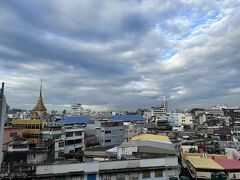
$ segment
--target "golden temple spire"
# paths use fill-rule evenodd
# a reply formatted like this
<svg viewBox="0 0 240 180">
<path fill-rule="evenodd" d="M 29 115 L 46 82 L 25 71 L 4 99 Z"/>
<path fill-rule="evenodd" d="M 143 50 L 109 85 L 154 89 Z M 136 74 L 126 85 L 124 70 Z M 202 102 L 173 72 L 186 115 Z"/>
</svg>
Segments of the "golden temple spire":
<svg viewBox="0 0 240 180">
<path fill-rule="evenodd" d="M 40 97 L 42 97 L 42 78 L 41 78 L 40 91 Z"/>
<path fill-rule="evenodd" d="M 40 94 L 38 100 L 38 101 L 33 110 L 34 111 L 46 111 L 47 110 L 43 102 L 42 95 L 42 77 L 41 79 L 40 90 Z"/>
</svg>

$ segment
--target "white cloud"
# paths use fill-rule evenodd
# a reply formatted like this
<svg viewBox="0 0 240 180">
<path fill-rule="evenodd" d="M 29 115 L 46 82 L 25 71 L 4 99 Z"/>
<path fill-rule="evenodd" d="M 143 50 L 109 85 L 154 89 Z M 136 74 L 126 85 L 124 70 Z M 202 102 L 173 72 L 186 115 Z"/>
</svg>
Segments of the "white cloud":
<svg viewBox="0 0 240 180">
<path fill-rule="evenodd" d="M 239 62 L 240 54 L 239 49 L 240 23 L 239 2 L 233 1 L 175 1 L 177 2 L 152 0 L 142 1 L 74 1 L 59 1 L 24 2 L 15 6 L 10 2 L 0 2 L 0 12 L 5 11 L 5 15 L 0 17 L 0 80 L 6 81 L 8 102 L 12 105 L 24 103 L 31 104 L 35 102 L 34 94 L 38 95 L 39 79 L 44 76 L 44 94 L 46 102 L 54 107 L 59 104 L 69 104 L 77 101 L 90 107 L 108 108 L 112 106 L 117 107 L 129 107 L 150 106 L 159 103 L 159 99 L 163 96 L 169 98 L 173 106 L 197 104 L 201 103 L 205 105 L 214 103 L 219 100 L 236 105 L 239 101 L 238 90 L 240 83 L 238 79 L 240 66 Z"/>
</svg>

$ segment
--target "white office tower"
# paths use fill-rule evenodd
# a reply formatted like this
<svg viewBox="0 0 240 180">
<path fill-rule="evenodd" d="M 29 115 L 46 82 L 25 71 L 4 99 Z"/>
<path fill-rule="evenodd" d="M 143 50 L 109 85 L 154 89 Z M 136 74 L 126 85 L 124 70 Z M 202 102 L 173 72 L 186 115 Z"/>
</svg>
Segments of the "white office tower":
<svg viewBox="0 0 240 180">
<path fill-rule="evenodd" d="M 81 104 L 77 103 L 75 104 L 71 104 L 71 115 L 74 116 L 81 116 L 83 112 L 83 109 Z"/>
<path fill-rule="evenodd" d="M 0 90 L 0 168 L 1 170 L 1 166 L 3 155 L 2 151 L 3 143 L 4 127 L 4 123 L 6 119 L 6 102 L 4 94 L 4 83 L 2 83 L 2 88 Z"/>
</svg>

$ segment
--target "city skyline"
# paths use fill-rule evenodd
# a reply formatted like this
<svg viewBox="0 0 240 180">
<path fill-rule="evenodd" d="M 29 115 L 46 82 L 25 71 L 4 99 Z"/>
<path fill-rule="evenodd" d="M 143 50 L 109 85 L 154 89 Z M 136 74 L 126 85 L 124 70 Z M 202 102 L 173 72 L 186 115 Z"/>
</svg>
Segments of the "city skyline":
<svg viewBox="0 0 240 180">
<path fill-rule="evenodd" d="M 29 2 L 11 1 L 0 1 L 0 80 L 5 82 L 5 90 L 7 101 L 12 108 L 30 108 L 36 103 L 39 92 L 40 79 L 43 78 L 43 99 L 48 109 L 63 109 L 73 103 L 80 103 L 88 107 L 97 109 L 112 108 L 127 108 L 132 109 L 149 107 L 159 104 L 164 96 L 168 99 L 171 108 L 209 107 L 218 104 L 227 104 L 231 106 L 239 106 L 240 82 L 239 78 L 240 61 L 239 42 L 240 30 L 240 3 L 236 1 L 188 1 L 184 0 L 173 3 L 169 1 L 162 2 L 153 0 L 145 1 L 70 1 L 33 1 Z"/>
</svg>

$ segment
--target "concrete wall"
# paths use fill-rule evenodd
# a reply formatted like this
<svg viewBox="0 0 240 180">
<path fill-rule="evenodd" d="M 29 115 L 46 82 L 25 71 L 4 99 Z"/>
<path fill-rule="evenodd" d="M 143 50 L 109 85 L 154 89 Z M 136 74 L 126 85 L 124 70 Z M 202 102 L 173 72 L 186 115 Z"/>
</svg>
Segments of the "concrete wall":
<svg viewBox="0 0 240 180">
<path fill-rule="evenodd" d="M 44 162 L 47 158 L 47 153 L 35 153 L 33 154 L 28 154 L 27 157 L 27 163 L 32 164 L 38 164 Z"/>
<path fill-rule="evenodd" d="M 132 155 L 133 152 L 137 152 L 138 151 L 138 147 L 118 147 L 117 151 L 117 155 L 120 160 L 122 156 L 123 155 Z"/>
<path fill-rule="evenodd" d="M 82 172 L 89 173 L 95 173 L 99 171 L 99 162 L 88 162 L 86 163 L 79 163 L 67 164 L 63 164 L 45 165 L 37 166 L 36 170 L 36 174 L 38 175 L 51 174 L 60 174 L 64 173 L 79 172 L 84 171 Z"/>
<path fill-rule="evenodd" d="M 112 146 L 121 144 L 124 140 L 124 126 L 117 126 L 115 127 L 101 127 L 100 137 L 100 141 L 101 145 L 105 147 L 106 146 Z M 106 133 L 106 131 L 110 131 L 112 133 Z M 110 139 L 110 142 L 105 142 L 108 141 L 109 141 Z"/>
</svg>

